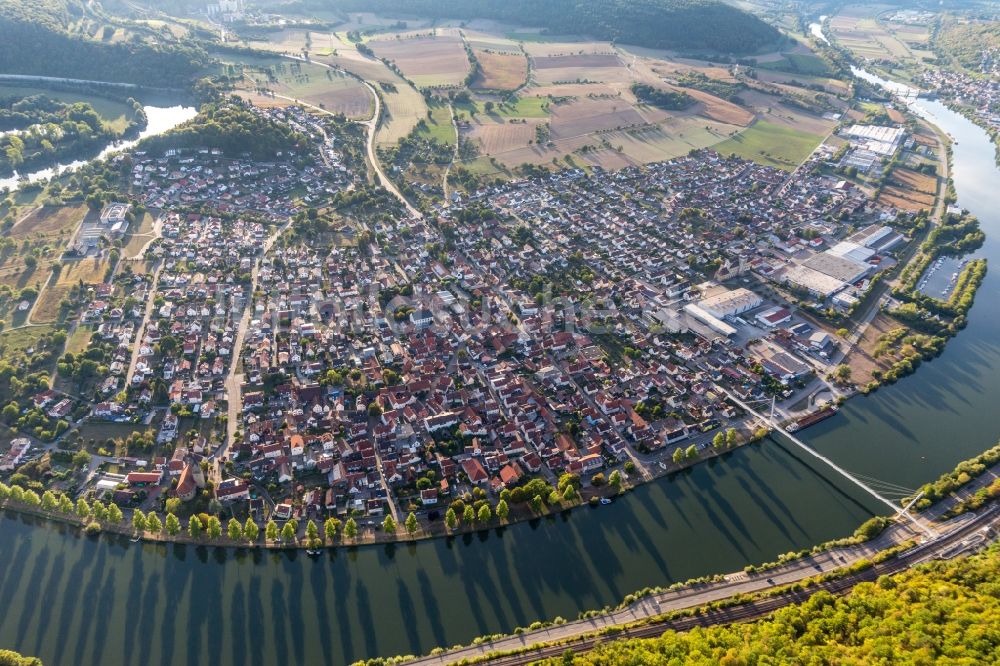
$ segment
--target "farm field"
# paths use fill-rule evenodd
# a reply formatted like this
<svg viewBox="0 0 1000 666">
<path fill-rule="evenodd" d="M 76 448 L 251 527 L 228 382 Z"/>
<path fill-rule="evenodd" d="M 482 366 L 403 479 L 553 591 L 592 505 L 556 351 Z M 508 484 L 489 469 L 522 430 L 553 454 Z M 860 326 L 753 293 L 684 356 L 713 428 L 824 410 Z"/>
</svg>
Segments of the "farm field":
<svg viewBox="0 0 1000 666">
<path fill-rule="evenodd" d="M 878 15 L 891 9 L 890 5 L 849 5 L 841 10 L 839 14 L 830 19 L 830 30 L 836 41 L 857 56 L 867 59 L 887 59 L 908 66 L 917 64 L 923 57 L 931 55 L 928 49 L 930 34 L 927 27 L 883 22 L 877 19 Z"/>
<path fill-rule="evenodd" d="M 586 54 L 533 57 L 532 64 L 535 81 L 540 85 L 563 83 L 584 82 L 618 83 L 623 84 L 631 82 L 631 74 L 617 54 Z"/>
<path fill-rule="evenodd" d="M 597 131 L 610 130 L 645 124 L 647 120 L 625 100 L 619 99 L 612 100 L 604 99 L 581 99 L 551 106 L 551 135 L 553 139 L 569 138 Z"/>
<path fill-rule="evenodd" d="M 370 93 L 363 83 L 345 73 L 315 64 L 298 62 L 286 59 L 264 60 L 241 63 L 243 78 L 240 86 L 243 95 L 253 100 L 267 102 L 270 92 L 288 99 L 284 100 L 278 99 L 275 103 L 290 103 L 297 100 L 355 119 L 367 119 L 371 117 L 373 105 Z"/>
<path fill-rule="evenodd" d="M 429 37 L 423 36 L 404 39 L 381 39 L 373 40 L 368 44 L 379 58 L 383 58 L 395 64 L 406 78 L 414 83 L 418 88 L 452 86 L 461 85 L 471 69 L 461 38 L 449 35 Z"/>
<path fill-rule="evenodd" d="M 527 82 L 528 74 L 528 62 L 526 57 L 519 53 L 500 53 L 479 48 L 473 48 L 473 52 L 480 66 L 480 73 L 473 82 L 472 87 L 476 89 L 507 91 L 515 90 Z"/>
<path fill-rule="evenodd" d="M 931 210 L 935 201 L 937 189 L 937 181 L 936 177 L 901 167 L 897 167 L 892 171 L 889 182 L 883 189 L 879 196 L 879 203 L 891 205 L 901 210 L 912 212 L 923 210 Z"/>
<path fill-rule="evenodd" d="M 763 164 L 787 170 L 791 170 L 798 166 L 821 142 L 822 136 L 805 132 L 771 122 L 758 120 L 747 130 L 712 147 L 723 156 L 733 153 L 739 156 Z"/>
<path fill-rule="evenodd" d="M 383 119 L 377 134 L 377 140 L 378 144 L 394 143 L 408 135 L 422 118 L 426 118 L 428 107 L 422 95 L 404 82 L 400 80 L 398 84 L 389 89 L 384 86 L 380 86 L 384 103 L 383 110 Z"/>
</svg>

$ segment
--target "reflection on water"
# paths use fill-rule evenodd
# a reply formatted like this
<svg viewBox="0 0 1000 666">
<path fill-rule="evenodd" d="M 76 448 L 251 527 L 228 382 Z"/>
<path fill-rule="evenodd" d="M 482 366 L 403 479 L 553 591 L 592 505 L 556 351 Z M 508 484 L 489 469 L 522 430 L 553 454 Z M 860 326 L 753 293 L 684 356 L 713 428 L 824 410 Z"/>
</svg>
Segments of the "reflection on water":
<svg viewBox="0 0 1000 666">
<path fill-rule="evenodd" d="M 343 664 L 370 656 L 421 652 L 558 615 L 573 618 L 580 611 L 615 603 L 631 591 L 711 573 L 725 572 L 847 534 L 881 506 L 826 470 L 769 440 L 638 489 L 610 506 L 585 509 L 508 528 L 419 544 L 339 549 L 313 561 L 297 553 L 227 550 L 175 545 L 132 544 L 121 538 L 85 539 L 64 527 L 0 515 L 0 645 L 40 656 L 47 664 L 148 664 L 210 663 L 216 666 L 281 664 Z M 1000 278 L 991 270 L 969 317 L 969 324 L 937 360 L 923 365 L 917 374 L 866 398 L 849 401 L 838 415 L 803 433 L 810 443 L 849 469 L 908 486 L 919 485 L 996 442 L 1000 429 L 994 397 L 1000 393 L 1000 299 L 995 299 Z M 956 139 L 953 173 L 961 203 L 979 216 L 988 239 L 977 255 L 997 259 L 1000 213 L 990 200 L 1000 188 L 992 147 L 982 130 L 937 103 L 919 100 L 920 112 L 930 114 Z"/>
<path fill-rule="evenodd" d="M 147 116 L 147 127 L 134 139 L 111 143 L 102 150 L 94 159 L 101 159 L 114 152 L 124 150 L 135 145 L 144 138 L 161 134 L 194 117 L 197 113 L 196 108 L 183 106 L 162 107 L 144 106 L 144 110 Z M 49 168 L 37 170 L 23 177 L 17 174 L 0 180 L 0 191 L 4 188 L 15 189 L 21 181 L 34 182 L 51 178 L 55 173 L 78 168 L 87 163 L 89 159 L 61 163 Z"/>
</svg>

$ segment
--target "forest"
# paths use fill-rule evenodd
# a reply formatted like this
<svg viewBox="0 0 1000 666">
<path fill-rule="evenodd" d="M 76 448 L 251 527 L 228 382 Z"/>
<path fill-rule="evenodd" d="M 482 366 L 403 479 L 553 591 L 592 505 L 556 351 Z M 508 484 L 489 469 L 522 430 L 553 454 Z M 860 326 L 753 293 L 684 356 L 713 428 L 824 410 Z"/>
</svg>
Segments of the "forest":
<svg viewBox="0 0 1000 666">
<path fill-rule="evenodd" d="M 158 88 L 185 88 L 207 62 L 207 56 L 199 47 L 175 41 L 171 42 L 136 33 L 121 41 L 105 41 L 86 32 L 72 32 L 72 25 L 86 17 L 90 18 L 83 0 L 3 0 L 0 4 L 0 60 L 6 73 L 130 83 Z"/>
<path fill-rule="evenodd" d="M 228 158 L 248 154 L 251 158 L 264 161 L 274 160 L 279 153 L 300 152 L 308 149 L 309 143 L 307 138 L 284 123 L 276 122 L 250 110 L 238 98 L 214 104 L 205 104 L 195 118 L 164 134 L 144 139 L 138 148 L 158 155 L 169 149 L 220 149 Z"/>
<path fill-rule="evenodd" d="M 478 18 L 498 20 L 513 24 L 544 28 L 548 33 L 560 35 L 585 35 L 604 40 L 613 40 L 645 47 L 694 49 L 726 53 L 752 53 L 776 43 L 780 36 L 776 29 L 749 13 L 717 0 L 524 0 L 335 0 L 309 0 L 309 6 L 330 8 L 331 4 L 344 11 L 380 12 L 395 16 L 413 15 L 437 18 L 472 19 Z"/>
<path fill-rule="evenodd" d="M 992 21 L 983 22 L 951 23 L 941 28 L 937 34 L 935 44 L 937 50 L 947 57 L 953 58 L 959 65 L 973 72 L 980 72 L 984 61 L 984 54 L 991 54 L 995 58 L 1000 45 L 1000 22 Z"/>
<path fill-rule="evenodd" d="M 848 596 L 838 597 L 821 590 L 802 604 L 790 606 L 759 622 L 698 628 L 685 633 L 667 632 L 658 639 L 611 641 L 588 653 L 576 655 L 568 652 L 560 658 L 542 662 L 550 666 L 573 664 L 577 666 L 621 666 L 637 664 L 709 664 L 732 665 L 785 664 L 1000 664 L 1000 553 L 995 546 L 984 554 L 952 561 L 935 561 L 894 577 L 881 577 L 877 582 L 858 584 Z"/>
<path fill-rule="evenodd" d="M 687 108 L 694 103 L 694 99 L 689 95 L 682 91 L 669 91 L 646 84 L 634 83 L 631 87 L 632 92 L 637 98 L 641 102 L 653 105 L 666 110 L 679 110 Z"/>
<path fill-rule="evenodd" d="M 0 98 L 0 130 L 14 130 L 0 137 L 0 175 L 7 175 L 16 170 L 28 171 L 49 166 L 58 161 L 75 159 L 95 154 L 112 141 L 135 132 L 147 124 L 143 106 L 130 98 L 131 111 L 125 133 L 118 131 L 107 125 L 91 104 L 82 102 L 68 103 L 43 95 L 34 95 L 25 98 L 15 97 Z"/>
</svg>

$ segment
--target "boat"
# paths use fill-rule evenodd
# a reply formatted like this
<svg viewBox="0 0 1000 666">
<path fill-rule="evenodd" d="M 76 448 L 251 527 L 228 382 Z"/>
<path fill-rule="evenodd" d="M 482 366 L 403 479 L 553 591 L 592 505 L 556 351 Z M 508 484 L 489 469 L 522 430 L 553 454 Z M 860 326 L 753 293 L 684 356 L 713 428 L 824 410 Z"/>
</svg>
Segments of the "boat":
<svg viewBox="0 0 1000 666">
<path fill-rule="evenodd" d="M 604 497 L 603 496 L 600 500 L 600 504 L 603 505 L 608 505 L 612 503 L 612 500 L 608 498 Z"/>
<path fill-rule="evenodd" d="M 318 549 L 307 549 L 306 554 L 311 557 L 316 557 L 321 555 L 322 554 L 322 550 Z"/>
<path fill-rule="evenodd" d="M 789 432 L 795 432 L 813 425 L 834 415 L 838 412 L 838 407 L 834 405 L 827 405 L 819 410 L 798 419 L 791 424 L 785 429 Z"/>
<path fill-rule="evenodd" d="M 132 543 L 139 543 L 137 542 L 141 541 L 141 536 L 137 536 L 131 540 Z"/>
</svg>

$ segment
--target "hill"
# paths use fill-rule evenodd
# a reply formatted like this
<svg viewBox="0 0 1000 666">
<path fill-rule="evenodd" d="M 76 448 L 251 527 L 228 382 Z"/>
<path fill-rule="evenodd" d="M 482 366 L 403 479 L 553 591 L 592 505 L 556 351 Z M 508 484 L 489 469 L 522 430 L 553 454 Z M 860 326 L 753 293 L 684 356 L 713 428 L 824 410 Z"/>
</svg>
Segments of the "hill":
<svg viewBox="0 0 1000 666">
<path fill-rule="evenodd" d="M 3 0 L 0 5 L 0 62 L 4 73 L 59 77 L 142 84 L 161 88 L 185 87 L 206 63 L 207 58 L 201 49 L 159 33 L 126 24 L 90 9 L 83 0 Z"/>
<path fill-rule="evenodd" d="M 219 149 L 228 157 L 235 157 L 245 153 L 258 160 L 273 160 L 278 153 L 301 152 L 308 149 L 308 139 L 285 123 L 275 121 L 236 102 L 225 102 L 218 104 L 208 104 L 203 106 L 195 118 L 166 133 L 145 139 L 140 143 L 139 148 L 158 155 L 169 149 Z"/>
<path fill-rule="evenodd" d="M 803 604 L 782 609 L 763 622 L 694 629 L 686 633 L 667 632 L 659 639 L 618 641 L 602 645 L 590 653 L 544 662 L 550 666 L 572 663 L 577 666 L 622 666 L 636 664 L 891 664 L 977 664 L 1000 663 L 1000 553 L 995 546 L 986 553 L 966 559 L 944 562 L 936 561 L 895 577 L 883 577 L 876 583 L 862 583 L 844 598 L 820 591 Z"/>
<path fill-rule="evenodd" d="M 980 72 L 986 54 L 990 54 L 993 59 L 1000 46 L 1000 21 L 988 21 L 986 22 L 949 23 L 942 27 L 935 38 L 935 46 L 940 53 L 956 62 L 963 67 L 974 72 Z"/>
<path fill-rule="evenodd" d="M 385 13 L 391 15 L 412 15 L 436 18 L 471 19 L 480 18 L 497 20 L 514 24 L 541 27 L 553 34 L 576 34 L 653 48 L 694 49 L 728 53 L 752 53 L 776 42 L 780 35 L 776 29 L 749 13 L 717 0 L 373 0 L 339 0 L 334 4 L 341 10 Z M 313 0 L 313 4 L 330 4 L 330 0 Z"/>
</svg>

